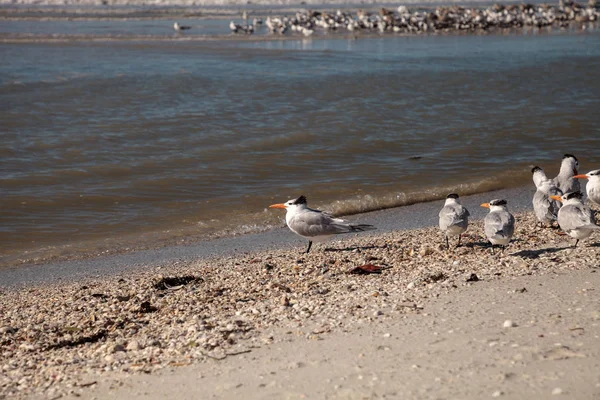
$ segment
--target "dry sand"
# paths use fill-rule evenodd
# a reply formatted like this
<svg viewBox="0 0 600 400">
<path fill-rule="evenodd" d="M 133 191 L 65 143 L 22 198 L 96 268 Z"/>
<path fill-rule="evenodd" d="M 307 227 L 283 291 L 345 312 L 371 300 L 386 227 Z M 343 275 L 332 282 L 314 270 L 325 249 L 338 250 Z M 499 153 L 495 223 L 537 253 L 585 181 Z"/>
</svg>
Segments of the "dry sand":
<svg viewBox="0 0 600 400">
<path fill-rule="evenodd" d="M 569 238 L 558 234 L 556 229 L 538 229 L 531 213 L 517 214 L 517 227 L 511 247 L 503 254 L 492 255 L 482 236 L 482 221 L 475 221 L 463 237 L 464 247 L 445 250 L 441 233 L 435 228 L 354 236 L 315 247 L 309 255 L 299 254 L 300 248 L 262 251 L 207 259 L 73 282 L 43 284 L 0 292 L 1 398 L 165 398 L 383 398 L 548 398 L 591 399 L 600 397 L 600 356 L 599 245 L 595 236 L 574 249 Z M 357 275 L 347 271 L 367 263 L 387 268 L 381 274 Z"/>
<path fill-rule="evenodd" d="M 556 273 L 542 277 L 528 276 L 464 286 L 454 292 L 425 302 L 422 311 L 392 318 L 373 318 L 357 328 L 322 335 L 303 328 L 277 331 L 275 343 L 252 349 L 249 353 L 187 367 L 167 369 L 151 375 L 138 375 L 128 378 L 116 375 L 93 379 L 101 383 L 83 394 L 88 398 L 163 399 L 174 395 L 179 399 L 219 398 L 276 399 L 365 399 L 388 398 L 419 399 L 481 399 L 497 397 L 508 399 L 600 399 L 600 311 L 597 291 L 600 284 L 600 274 L 593 270 Z M 515 323 L 517 327 L 503 327 L 508 318 Z"/>
</svg>

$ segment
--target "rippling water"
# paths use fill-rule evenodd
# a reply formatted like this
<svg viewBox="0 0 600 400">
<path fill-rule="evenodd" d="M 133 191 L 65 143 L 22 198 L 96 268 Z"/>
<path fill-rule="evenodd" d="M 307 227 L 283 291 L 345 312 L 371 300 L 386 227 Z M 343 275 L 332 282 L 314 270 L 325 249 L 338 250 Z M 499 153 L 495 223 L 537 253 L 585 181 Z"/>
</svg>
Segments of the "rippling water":
<svg viewBox="0 0 600 400">
<path fill-rule="evenodd" d="M 363 39 L 331 38 L 296 40 L 185 42 L 145 41 L 1 44 L 0 85 L 0 264 L 164 244 L 262 230 L 281 223 L 283 215 L 265 207 L 305 193 L 312 205 L 345 214 L 441 198 L 454 189 L 463 194 L 531 183 L 529 169 L 535 162 L 554 174 L 565 151 L 578 155 L 584 171 L 600 167 L 600 32 L 508 35 L 381 37 Z"/>
</svg>

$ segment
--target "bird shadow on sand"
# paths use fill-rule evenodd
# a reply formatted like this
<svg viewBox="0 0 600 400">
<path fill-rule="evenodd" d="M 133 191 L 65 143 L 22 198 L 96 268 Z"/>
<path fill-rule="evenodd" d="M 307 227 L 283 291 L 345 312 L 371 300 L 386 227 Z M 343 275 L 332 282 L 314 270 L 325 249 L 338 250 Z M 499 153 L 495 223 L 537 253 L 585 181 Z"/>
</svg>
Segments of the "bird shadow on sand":
<svg viewBox="0 0 600 400">
<path fill-rule="evenodd" d="M 532 250 L 522 250 L 518 252 L 512 253 L 509 255 L 514 256 L 519 256 L 525 258 L 534 259 L 539 258 L 540 255 L 548 253 L 554 253 L 571 248 L 573 246 L 568 246 L 564 247 L 555 247 L 547 248 Z"/>
<path fill-rule="evenodd" d="M 369 245 L 367 246 L 350 246 L 343 248 L 335 248 L 327 247 L 322 251 L 327 252 L 338 252 L 349 251 L 360 250 L 381 249 L 386 248 L 385 244 L 384 246 Z"/>
<path fill-rule="evenodd" d="M 472 241 L 464 243 L 466 242 L 461 243 L 461 245 L 455 247 L 466 247 L 470 248 L 483 247 L 485 248 L 486 247 L 490 248 L 491 246 L 490 242 L 484 241 Z"/>
</svg>

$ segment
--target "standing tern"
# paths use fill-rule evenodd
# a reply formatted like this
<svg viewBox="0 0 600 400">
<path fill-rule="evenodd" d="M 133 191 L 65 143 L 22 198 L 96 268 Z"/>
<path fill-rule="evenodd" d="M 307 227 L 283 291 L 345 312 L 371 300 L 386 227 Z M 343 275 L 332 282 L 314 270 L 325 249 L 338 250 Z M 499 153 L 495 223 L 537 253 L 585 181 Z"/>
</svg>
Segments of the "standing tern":
<svg viewBox="0 0 600 400">
<path fill-rule="evenodd" d="M 313 241 L 324 241 L 333 235 L 366 231 L 377 229 L 373 226 L 364 224 L 351 224 L 342 219 L 332 217 L 330 214 L 319 210 L 312 209 L 307 206 L 307 198 L 303 195 L 297 198 L 289 200 L 285 203 L 275 204 L 269 206 L 269 208 L 277 208 L 286 209 L 286 222 L 291 231 L 309 240 L 309 244 L 306 253 L 310 251 Z"/>
<path fill-rule="evenodd" d="M 560 203 L 550 198 L 553 195 L 562 195 L 562 192 L 554 185 L 553 181 L 547 178 L 543 170 L 540 167 L 536 166 L 532 169 L 533 176 L 533 180 L 537 188 L 532 201 L 535 214 L 538 220 L 542 226 L 551 225 L 557 218 L 557 214 L 560 207 Z"/>
<path fill-rule="evenodd" d="M 586 186 L 586 191 L 587 195 L 591 202 L 600 207 L 600 169 L 599 169 L 588 172 L 587 174 L 576 175 L 572 178 L 584 178 L 589 180 Z"/>
<path fill-rule="evenodd" d="M 505 199 L 495 199 L 487 203 L 480 204 L 483 207 L 489 208 L 490 212 L 486 216 L 484 220 L 484 229 L 486 236 L 492 245 L 492 255 L 494 252 L 494 245 L 502 245 L 504 249 L 511 239 L 514 232 L 514 228 L 515 220 L 512 214 L 508 212 L 506 207 L 507 203 Z"/>
<path fill-rule="evenodd" d="M 580 192 L 570 192 L 564 194 L 562 197 L 558 196 L 552 196 L 553 199 L 561 201 L 563 204 L 558 213 L 558 222 L 561 229 L 570 236 L 576 239 L 574 247 L 578 244 L 579 240 L 584 239 L 590 236 L 594 230 L 600 230 L 600 226 L 596 225 L 594 222 L 591 209 L 582 203 L 583 194 Z"/>
<path fill-rule="evenodd" d="M 468 218 L 470 214 L 466 208 L 459 203 L 459 194 L 452 193 L 447 196 L 444 206 L 439 213 L 439 227 L 445 234 L 446 244 L 447 248 L 450 248 L 449 243 L 449 236 L 458 236 L 458 241 L 457 246 L 460 245 L 461 236 L 460 235 L 468 229 Z"/>
<path fill-rule="evenodd" d="M 578 180 L 573 176 L 578 174 L 578 170 L 579 164 L 577 158 L 573 155 L 569 154 L 565 154 L 563 157 L 559 173 L 553 180 L 554 184 L 564 193 L 580 191 L 580 184 Z"/>
</svg>

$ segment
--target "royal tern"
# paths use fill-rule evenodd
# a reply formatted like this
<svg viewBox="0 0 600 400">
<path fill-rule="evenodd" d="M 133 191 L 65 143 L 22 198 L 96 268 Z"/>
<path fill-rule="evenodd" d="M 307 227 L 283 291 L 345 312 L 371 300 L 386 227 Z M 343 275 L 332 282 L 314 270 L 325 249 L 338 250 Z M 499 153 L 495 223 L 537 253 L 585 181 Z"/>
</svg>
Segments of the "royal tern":
<svg viewBox="0 0 600 400">
<path fill-rule="evenodd" d="M 538 166 L 534 166 L 531 171 L 532 173 L 532 177 L 534 184 L 538 189 L 542 182 L 549 179 L 542 168 Z"/>
<path fill-rule="evenodd" d="M 459 203 L 459 194 L 452 193 L 447 196 L 444 206 L 439 213 L 439 227 L 445 234 L 447 248 L 450 248 L 449 243 L 449 236 L 458 236 L 458 241 L 457 246 L 460 245 L 461 234 L 467 230 L 468 226 L 468 218 L 470 214 L 466 208 Z"/>
<path fill-rule="evenodd" d="M 586 186 L 586 191 L 587 195 L 591 202 L 600 207 L 600 168 L 589 172 L 586 174 L 575 175 L 574 178 L 584 178 L 589 180 Z"/>
<path fill-rule="evenodd" d="M 533 179 L 537 189 L 533 197 L 532 202 L 535 214 L 539 222 L 544 226 L 551 224 L 557 219 L 557 214 L 560 207 L 560 203 L 551 199 L 550 196 L 555 195 L 562 195 L 562 192 L 554 185 L 553 181 L 547 178 L 543 170 L 540 167 L 536 166 L 532 169 Z"/>
<path fill-rule="evenodd" d="M 183 26 L 178 24 L 178 22 L 175 22 L 173 26 L 175 31 L 188 30 L 192 28 L 189 26 Z"/>
<path fill-rule="evenodd" d="M 351 224 L 342 219 L 336 218 L 325 212 L 308 208 L 306 197 L 302 195 L 298 198 L 289 200 L 286 203 L 274 204 L 268 207 L 273 208 L 280 208 L 286 210 L 286 222 L 291 231 L 309 240 L 309 244 L 306 253 L 310 251 L 313 241 L 323 241 L 336 234 L 342 234 L 367 231 L 377 229 L 373 226 L 364 224 Z"/>
<path fill-rule="evenodd" d="M 510 241 L 514 232 L 514 227 L 515 221 L 513 216 L 506 208 L 507 203 L 506 200 L 500 199 L 495 199 L 487 203 L 480 204 L 483 207 L 489 208 L 490 212 L 486 216 L 484 220 L 484 229 L 486 236 L 492 245 L 492 255 L 494 252 L 494 245 L 502 245 L 504 249 Z"/>
<path fill-rule="evenodd" d="M 563 193 L 574 192 L 580 191 L 580 184 L 578 180 L 573 176 L 578 174 L 578 170 L 579 164 L 577 158 L 573 155 L 569 154 L 565 154 L 562 159 L 559 174 L 554 178 L 553 182 Z"/>
<path fill-rule="evenodd" d="M 597 226 L 594 222 L 591 209 L 582 203 L 583 194 L 580 192 L 570 192 L 564 194 L 562 197 L 558 196 L 552 196 L 553 199 L 561 201 L 563 204 L 558 213 L 558 222 L 561 229 L 570 236 L 576 239 L 575 248 L 580 240 L 589 237 L 594 230 L 600 230 L 600 226 Z"/>
</svg>

